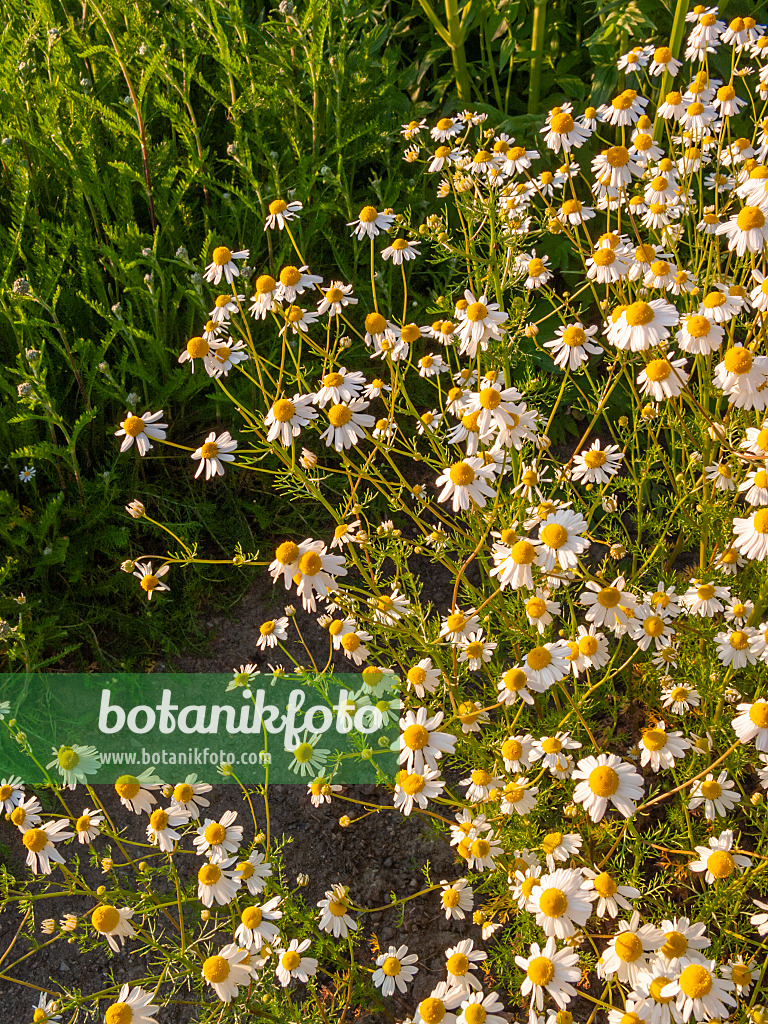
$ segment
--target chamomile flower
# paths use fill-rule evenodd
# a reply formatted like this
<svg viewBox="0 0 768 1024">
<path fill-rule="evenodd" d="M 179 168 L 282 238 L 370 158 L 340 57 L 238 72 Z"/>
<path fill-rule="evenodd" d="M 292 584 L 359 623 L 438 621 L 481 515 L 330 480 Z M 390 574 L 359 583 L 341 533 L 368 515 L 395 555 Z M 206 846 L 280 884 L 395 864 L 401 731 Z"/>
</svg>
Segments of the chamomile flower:
<svg viewBox="0 0 768 1024">
<path fill-rule="evenodd" d="M 101 757 L 95 747 L 75 744 L 71 746 L 65 745 L 58 748 L 53 748 L 54 758 L 46 767 L 56 769 L 62 777 L 64 787 L 71 790 L 75 789 L 78 783 L 87 784 L 87 776 L 97 773 L 101 766 Z"/>
<path fill-rule="evenodd" d="M 237 997 L 239 989 L 250 984 L 251 980 L 250 956 L 244 962 L 243 957 L 243 951 L 237 943 L 230 943 L 223 947 L 219 952 L 206 958 L 202 967 L 202 978 L 211 987 L 220 1001 L 227 1004 Z"/>
<path fill-rule="evenodd" d="M 208 908 L 212 907 L 214 902 L 220 906 L 225 906 L 231 903 L 237 896 L 242 880 L 233 866 L 237 858 L 229 857 L 216 862 L 207 861 L 200 867 L 197 873 L 198 884 L 197 893 L 198 899 Z"/>
<path fill-rule="evenodd" d="M 768 700 L 762 698 L 752 703 L 741 703 L 737 705 L 737 709 L 740 713 L 732 721 L 732 726 L 741 743 L 747 743 L 755 740 L 757 750 L 764 753 L 768 753 Z"/>
<path fill-rule="evenodd" d="M 402 238 L 394 239 L 391 245 L 381 251 L 381 255 L 384 260 L 391 260 L 394 266 L 399 266 L 408 261 L 414 260 L 421 254 L 418 245 L 419 243 Z"/>
<path fill-rule="evenodd" d="M 426 709 L 422 707 L 416 711 L 408 710 L 400 722 L 402 733 L 400 738 L 401 748 L 399 763 L 404 764 L 409 772 L 420 772 L 425 765 L 437 771 L 437 761 L 446 753 L 453 752 L 457 737 L 437 730 L 444 717 L 444 712 L 440 711 L 428 718 Z"/>
<path fill-rule="evenodd" d="M 601 442 L 599 438 L 593 442 L 590 448 L 574 457 L 574 467 L 571 474 L 571 479 L 582 483 L 605 484 L 620 471 L 621 460 L 625 457 L 618 445 L 607 445 L 605 449 L 601 449 Z"/>
<path fill-rule="evenodd" d="M 105 1019 L 109 1024 L 127 1022 L 127 1024 L 158 1024 L 155 1015 L 160 1011 L 161 1007 L 153 1003 L 154 995 L 150 992 L 140 987 L 131 987 L 127 984 L 123 984 L 118 992 L 116 1001 L 107 1007 Z M 47 1022 L 59 1018 L 46 1017 Z"/>
<path fill-rule="evenodd" d="M 358 219 L 347 224 L 354 228 L 352 235 L 357 237 L 358 241 L 362 241 L 366 236 L 371 240 L 382 231 L 388 232 L 395 219 L 393 214 L 378 211 L 372 206 L 365 206 L 360 212 Z"/>
<path fill-rule="evenodd" d="M 584 867 L 581 872 L 584 877 L 582 888 L 586 894 L 587 898 L 596 904 L 595 913 L 600 919 L 607 915 L 613 918 L 617 917 L 620 909 L 632 911 L 632 904 L 628 901 L 640 898 L 641 894 L 640 890 L 634 887 L 620 884 L 606 871 L 599 871 Z"/>
<path fill-rule="evenodd" d="M 115 436 L 124 436 L 120 449 L 121 453 L 125 452 L 135 443 L 141 457 L 154 447 L 149 440 L 165 440 L 168 424 L 159 422 L 163 414 L 162 409 L 155 413 L 146 412 L 140 417 L 128 412 L 125 420 L 121 422 L 119 430 L 115 432 Z"/>
<path fill-rule="evenodd" d="M 740 802 L 741 797 L 739 792 L 735 790 L 735 783 L 727 778 L 727 771 L 721 771 L 715 781 L 713 773 L 708 773 L 704 780 L 698 780 L 691 789 L 691 798 L 688 803 L 688 808 L 693 811 L 703 805 L 705 817 L 712 822 L 717 817 L 727 817 L 735 805 Z"/>
<path fill-rule="evenodd" d="M 265 418 L 264 423 L 268 428 L 267 440 L 271 442 L 279 440 L 284 447 L 288 447 L 307 425 L 319 415 L 313 404 L 315 398 L 314 394 L 303 395 L 296 393 L 292 399 L 280 398 L 274 402 Z"/>
<path fill-rule="evenodd" d="M 269 213 L 265 221 L 264 230 L 273 229 L 277 228 L 282 231 L 288 222 L 297 219 L 299 211 L 303 209 L 303 204 L 297 201 L 286 202 L 284 199 L 279 198 L 270 202 L 268 209 Z"/>
<path fill-rule="evenodd" d="M 700 703 L 700 696 L 697 690 L 686 685 L 671 683 L 662 689 L 662 707 L 670 709 L 675 714 L 685 714 L 692 707 L 698 707 Z"/>
<path fill-rule="evenodd" d="M 418 962 L 418 954 L 408 953 L 408 946 L 402 945 L 398 947 L 389 946 L 388 950 L 377 957 L 376 964 L 377 969 L 373 974 L 372 980 L 374 985 L 382 990 L 382 994 L 386 997 L 393 995 L 396 989 L 404 994 L 418 972 L 418 967 L 413 966 Z"/>
<path fill-rule="evenodd" d="M 641 754 L 640 759 L 642 767 L 650 765 L 652 771 L 656 772 L 673 767 L 677 760 L 684 757 L 690 746 L 689 741 L 679 732 L 667 733 L 665 723 L 659 722 L 654 727 L 647 729 L 642 732 L 639 744 Z"/>
<path fill-rule="evenodd" d="M 473 891 L 466 879 L 462 878 L 452 883 L 442 879 L 441 906 L 445 913 L 446 919 L 463 920 L 467 913 L 471 913 L 474 905 Z"/>
<path fill-rule="evenodd" d="M 723 665 L 736 669 L 744 668 L 748 664 L 753 664 L 757 663 L 757 658 L 750 646 L 750 641 L 754 631 L 745 625 L 720 632 L 714 637 L 719 659 Z"/>
<path fill-rule="evenodd" d="M 235 277 L 239 276 L 240 272 L 234 261 L 246 259 L 250 256 L 249 250 L 245 250 L 233 252 L 225 246 L 215 248 L 212 254 L 212 261 L 206 268 L 204 278 L 209 284 L 219 285 L 223 274 L 227 284 L 231 284 Z"/>
<path fill-rule="evenodd" d="M 587 522 L 581 514 L 567 509 L 561 509 L 546 516 L 539 530 L 539 547 L 535 563 L 548 573 L 557 565 L 564 570 L 577 568 L 578 557 L 589 548 L 590 541 L 581 535 L 589 528 Z"/>
<path fill-rule="evenodd" d="M 228 810 L 223 813 L 218 821 L 206 817 L 204 823 L 197 829 L 193 842 L 197 855 L 207 855 L 212 864 L 217 864 L 227 859 L 232 854 L 236 852 L 243 839 L 243 826 L 233 824 L 237 817 L 237 812 Z"/>
<path fill-rule="evenodd" d="M 127 938 L 135 937 L 135 932 L 130 922 L 134 912 L 132 908 L 126 907 L 118 908 L 109 904 L 103 904 L 96 907 L 91 914 L 91 923 L 98 934 L 106 939 L 111 949 L 115 952 L 119 952 Z"/>
<path fill-rule="evenodd" d="M 150 815 L 146 833 L 150 843 L 158 846 L 163 852 L 172 853 L 181 836 L 175 829 L 189 821 L 189 811 L 178 806 L 171 806 L 166 809 L 156 809 Z"/>
<path fill-rule="evenodd" d="M 0 807 L 6 814 L 10 814 L 24 799 L 24 785 L 22 779 L 16 776 L 6 776 L 0 780 Z"/>
<path fill-rule="evenodd" d="M 765 560 L 768 556 L 768 508 L 761 507 L 747 518 L 735 518 L 733 522 L 733 529 L 735 536 L 733 547 L 747 558 L 754 560 Z"/>
<path fill-rule="evenodd" d="M 624 818 L 631 817 L 635 810 L 635 804 L 643 795 L 643 780 L 633 767 L 612 754 L 601 754 L 597 757 L 589 756 L 579 761 L 572 777 L 577 783 L 573 795 L 574 802 L 583 804 L 591 819 L 596 822 L 602 820 L 610 803 L 614 806 Z"/>
<path fill-rule="evenodd" d="M 581 977 L 578 953 L 567 947 L 557 952 L 555 938 L 549 937 L 543 949 L 536 943 L 531 944 L 529 957 L 515 956 L 515 964 L 526 974 L 521 986 L 521 995 L 526 996 L 531 995 L 531 1010 L 534 1006 L 540 1013 L 543 1009 L 545 993 L 553 999 L 559 1008 L 563 1009 L 578 992 L 574 987 Z"/>
<path fill-rule="evenodd" d="M 746 856 L 731 853 L 733 845 L 733 830 L 722 831 L 719 836 L 710 838 L 708 847 L 696 846 L 695 850 L 698 855 L 698 860 L 689 862 L 688 867 L 692 872 L 704 873 L 707 884 L 713 884 L 718 880 L 729 878 L 737 869 L 742 870 L 751 866 L 751 860 Z"/>
<path fill-rule="evenodd" d="M 370 404 L 365 400 L 356 398 L 348 402 L 340 402 L 331 406 L 327 413 L 329 424 L 321 437 L 330 448 L 331 444 L 339 452 L 348 450 L 359 443 L 364 437 L 366 430 L 373 428 L 376 421 L 374 417 L 364 412 Z"/>
<path fill-rule="evenodd" d="M 481 457 L 472 456 L 446 467 L 441 475 L 436 479 L 435 484 L 441 490 L 437 500 L 441 503 L 451 498 L 453 511 L 467 510 L 474 506 L 481 508 L 485 507 L 487 499 L 493 496 L 494 492 L 491 485 L 494 475 L 494 467 L 486 464 Z"/>
<path fill-rule="evenodd" d="M 640 915 L 638 911 L 634 911 L 629 921 L 619 921 L 617 933 L 603 952 L 598 968 L 599 977 L 613 978 L 634 988 L 649 966 L 649 955 L 661 948 L 665 940 L 664 932 L 651 924 L 640 924 Z"/>
<path fill-rule="evenodd" d="M 189 775 L 185 781 L 177 784 L 172 790 L 172 805 L 188 812 L 190 818 L 195 820 L 199 819 L 202 808 L 209 806 L 209 802 L 204 795 L 212 791 L 212 785 L 205 783 L 197 783 L 195 775 Z"/>
<path fill-rule="evenodd" d="M 235 461 L 234 453 L 238 444 L 237 440 L 233 439 L 227 430 L 217 436 L 215 431 L 211 431 L 207 436 L 204 443 L 192 453 L 191 458 L 199 463 L 195 475 L 196 480 L 205 468 L 205 478 L 207 482 L 218 475 L 223 476 L 225 472 L 224 463 Z"/>
<path fill-rule="evenodd" d="M 42 824 L 38 822 L 35 826 L 22 831 L 22 842 L 27 851 L 26 864 L 35 874 L 51 874 L 51 863 L 64 864 L 64 857 L 55 849 L 55 844 L 73 837 L 75 833 L 62 831 L 70 825 L 69 819 L 61 819 L 54 821 L 49 821 Z"/>
<path fill-rule="evenodd" d="M 161 788 L 150 768 L 137 776 L 126 774 L 119 777 L 114 784 L 114 789 L 122 804 L 133 813 L 139 815 L 143 813 L 150 814 L 152 806 L 158 801 L 154 793 Z"/>
</svg>

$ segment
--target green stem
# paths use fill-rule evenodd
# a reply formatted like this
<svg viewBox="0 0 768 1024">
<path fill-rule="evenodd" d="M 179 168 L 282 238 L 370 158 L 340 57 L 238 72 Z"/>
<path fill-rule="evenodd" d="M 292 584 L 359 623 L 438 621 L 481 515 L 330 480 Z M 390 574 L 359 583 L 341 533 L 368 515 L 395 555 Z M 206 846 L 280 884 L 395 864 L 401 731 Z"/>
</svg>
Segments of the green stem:
<svg viewBox="0 0 768 1024">
<path fill-rule="evenodd" d="M 530 66 L 530 74 L 528 104 L 528 114 L 533 114 L 537 112 L 539 104 L 543 63 L 543 56 L 546 32 L 546 0 L 534 0 L 532 36 L 532 54 Z"/>
</svg>

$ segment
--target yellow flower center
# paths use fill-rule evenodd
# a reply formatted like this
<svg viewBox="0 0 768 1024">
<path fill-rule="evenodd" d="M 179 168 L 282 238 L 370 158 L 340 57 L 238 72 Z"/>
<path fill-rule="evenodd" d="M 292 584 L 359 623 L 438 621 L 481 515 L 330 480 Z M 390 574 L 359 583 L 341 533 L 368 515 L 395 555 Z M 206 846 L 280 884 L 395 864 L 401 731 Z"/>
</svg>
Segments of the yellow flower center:
<svg viewBox="0 0 768 1024">
<path fill-rule="evenodd" d="M 472 322 L 480 322 L 484 320 L 488 313 L 487 307 L 482 302 L 475 302 L 468 305 L 466 311 L 467 319 Z"/>
<path fill-rule="evenodd" d="M 546 647 L 539 646 L 532 649 L 526 656 L 526 662 L 529 668 L 534 671 L 538 671 L 548 666 L 552 660 L 552 656 L 550 652 Z"/>
<path fill-rule="evenodd" d="M 216 955 L 206 959 L 203 965 L 203 974 L 207 981 L 213 984 L 221 983 L 229 977 L 230 971 L 230 963 L 222 956 Z"/>
<path fill-rule="evenodd" d="M 708 336 L 710 328 L 710 322 L 706 317 L 699 315 L 692 315 L 687 318 L 685 326 L 687 333 L 692 337 L 699 338 Z"/>
<path fill-rule="evenodd" d="M 599 267 L 603 267 L 611 265 L 616 259 L 616 255 L 612 249 L 608 247 L 602 247 L 592 254 L 593 263 Z"/>
<path fill-rule="evenodd" d="M 707 860 L 707 870 L 716 878 L 720 879 L 725 878 L 731 875 L 735 868 L 735 862 L 732 855 L 727 850 L 717 850 L 710 854 Z"/>
<path fill-rule="evenodd" d="M 285 970 L 292 971 L 296 969 L 300 965 L 301 959 L 300 954 L 293 950 L 289 950 L 283 954 L 281 961 L 281 965 Z"/>
<path fill-rule="evenodd" d="M 130 800 L 134 798 L 139 792 L 141 785 L 138 779 L 131 775 L 124 775 L 119 777 L 115 784 L 115 791 L 121 798 Z"/>
<path fill-rule="evenodd" d="M 384 961 L 381 968 L 384 975 L 390 977 L 395 977 L 400 973 L 402 964 L 396 956 L 388 956 Z"/>
<path fill-rule="evenodd" d="M 232 257 L 232 254 L 229 248 L 221 246 L 214 249 L 212 256 L 212 262 L 217 266 L 224 266 L 230 262 Z"/>
<path fill-rule="evenodd" d="M 609 609 L 617 607 L 621 600 L 621 591 L 612 586 L 601 589 L 597 595 L 597 603 L 604 608 Z"/>
<path fill-rule="evenodd" d="M 665 359 L 657 359 L 649 362 L 645 368 L 645 373 L 648 380 L 652 382 L 660 382 L 666 380 L 670 375 L 672 371 L 671 364 Z"/>
<path fill-rule="evenodd" d="M 82 815 L 76 820 L 75 827 L 77 832 L 86 832 L 90 828 L 91 818 L 89 815 Z"/>
<path fill-rule="evenodd" d="M 546 737 L 542 742 L 541 746 L 543 751 L 548 754 L 555 753 L 559 753 L 562 749 L 562 742 L 556 737 Z M 552 833 L 553 837 L 559 833 Z"/>
<path fill-rule="evenodd" d="M 540 894 L 539 901 L 539 905 L 542 913 L 551 918 L 557 918 L 562 916 L 566 912 L 568 905 L 568 899 L 564 892 L 557 888 L 552 887 L 545 890 Z"/>
<path fill-rule="evenodd" d="M 486 839 L 478 838 L 471 843 L 470 850 L 471 853 L 474 858 L 481 860 L 489 855 L 491 848 L 490 844 Z"/>
<path fill-rule="evenodd" d="M 143 418 L 131 415 L 123 422 L 123 428 L 128 436 L 135 438 L 141 434 L 145 429 L 145 424 Z"/>
<path fill-rule="evenodd" d="M 659 616 L 649 616 L 644 620 L 643 625 L 645 633 L 652 638 L 656 638 L 662 636 L 664 632 L 665 626 L 664 620 Z"/>
<path fill-rule="evenodd" d="M 691 964 L 683 970 L 679 980 L 680 987 L 686 996 L 692 999 L 699 999 L 708 994 L 712 988 L 713 982 L 712 976 L 706 968 L 698 964 Z"/>
<path fill-rule="evenodd" d="M 607 460 L 607 456 L 605 452 L 596 449 L 592 449 L 585 453 L 583 458 L 586 465 L 590 468 L 598 468 L 604 465 Z"/>
<path fill-rule="evenodd" d="M 215 864 L 208 863 L 202 866 L 198 872 L 198 880 L 202 885 L 209 886 L 216 884 L 221 879 L 221 869 Z"/>
<path fill-rule="evenodd" d="M 554 977 L 555 971 L 553 962 L 547 957 L 540 956 L 534 958 L 529 962 L 526 973 L 529 980 L 535 985 L 543 987 L 550 983 Z"/>
<path fill-rule="evenodd" d="M 618 885 L 607 872 L 602 872 L 595 877 L 593 884 L 596 892 L 603 898 L 610 898 L 614 896 L 618 889 Z"/>
<path fill-rule="evenodd" d="M 536 552 L 534 545 L 526 540 L 520 540 L 513 545 L 510 554 L 513 561 L 519 565 L 530 565 L 534 560 Z"/>
<path fill-rule="evenodd" d="M 450 470 L 449 476 L 452 483 L 457 486 L 466 486 L 472 483 L 475 477 L 475 473 L 472 467 L 464 462 L 458 462 Z"/>
<path fill-rule="evenodd" d="M 400 785 L 403 790 L 407 795 L 412 796 L 422 791 L 425 786 L 425 781 L 423 775 L 416 773 L 411 773 L 401 780 Z"/>
<path fill-rule="evenodd" d="M 768 533 L 768 509 L 761 509 L 755 513 L 753 521 L 753 527 L 756 533 L 763 535 Z"/>
<path fill-rule="evenodd" d="M 403 742 L 405 746 L 412 750 L 420 750 L 427 746 L 429 739 L 429 732 L 424 726 L 414 723 L 405 729 L 403 735 Z"/>
<path fill-rule="evenodd" d="M 552 117 L 550 121 L 551 130 L 557 134 L 566 135 L 573 131 L 575 124 L 572 116 L 566 112 L 559 112 Z"/>
<path fill-rule="evenodd" d="M 272 216 L 282 213 L 287 209 L 288 205 L 286 201 L 281 199 L 276 199 L 269 204 L 269 212 Z"/>
<path fill-rule="evenodd" d="M 745 632 L 738 630 L 730 634 L 729 641 L 730 645 L 734 650 L 741 651 L 746 649 L 749 645 L 749 637 Z"/>
<path fill-rule="evenodd" d="M 545 614 L 547 610 L 546 603 L 544 600 L 538 597 L 534 597 L 527 602 L 525 607 L 528 615 L 532 618 L 539 618 Z"/>
<path fill-rule="evenodd" d="M 484 1024 L 487 1017 L 487 1012 L 481 1003 L 470 1003 L 464 1010 L 463 1016 L 466 1024 Z"/>
<path fill-rule="evenodd" d="M 527 683 L 527 677 L 525 672 L 519 668 L 513 668 L 506 671 L 503 677 L 504 684 L 507 690 L 513 692 L 517 692 L 525 687 Z"/>
<path fill-rule="evenodd" d="M 617 935 L 614 946 L 617 957 L 625 963 L 632 963 L 638 959 L 643 953 L 643 947 L 642 942 L 638 936 L 633 932 L 629 931 L 622 931 Z"/>
<path fill-rule="evenodd" d="M 333 427 L 338 428 L 343 426 L 350 422 L 352 417 L 352 413 L 348 406 L 341 404 L 337 404 L 332 406 L 328 413 L 328 419 Z"/>
<path fill-rule="evenodd" d="M 210 348 L 208 342 L 201 337 L 195 336 L 188 341 L 186 349 L 191 358 L 201 358 L 208 354 Z"/>
<path fill-rule="evenodd" d="M 114 931 L 118 926 L 120 922 L 120 915 L 118 909 L 111 905 L 103 905 L 94 909 L 91 918 L 91 922 L 94 928 L 101 934 L 108 934 Z"/>
<path fill-rule="evenodd" d="M 750 968 L 743 964 L 734 964 L 732 968 L 731 978 L 735 985 L 742 987 L 750 984 L 753 976 Z"/>
<path fill-rule="evenodd" d="M 446 1010 L 445 1006 L 442 1000 L 435 997 L 428 997 L 419 1004 L 419 1014 L 424 1024 L 439 1024 L 445 1016 Z"/>
<path fill-rule="evenodd" d="M 674 995 L 662 997 L 661 993 L 664 988 L 669 985 L 673 979 L 662 976 L 654 978 L 650 986 L 650 996 L 657 1002 L 661 1004 L 666 1004 L 672 1001 L 675 997 Z"/>
<path fill-rule="evenodd" d="M 600 797 L 608 797 L 613 795 L 618 789 L 620 780 L 616 771 L 612 768 L 608 766 L 599 766 L 591 771 L 588 781 L 588 784 L 593 793 Z"/>
<path fill-rule="evenodd" d="M 556 550 L 563 546 L 568 540 L 568 532 L 566 528 L 558 523 L 551 523 L 543 527 L 540 535 L 540 539 L 546 546 Z"/>
<path fill-rule="evenodd" d="M 756 229 L 761 229 L 765 223 L 765 216 L 759 207 L 755 206 L 744 206 L 737 216 L 737 225 L 740 230 L 745 231 Z"/>
<path fill-rule="evenodd" d="M 546 267 L 543 261 L 538 258 L 533 258 L 528 264 L 527 271 L 529 276 L 534 278 L 540 276 L 546 272 Z"/>
<path fill-rule="evenodd" d="M 613 146 L 605 152 L 605 157 L 608 164 L 612 167 L 616 168 L 625 166 L 629 161 L 629 154 L 627 148 L 623 146 Z"/>
<path fill-rule="evenodd" d="M 299 547 L 293 542 L 287 541 L 277 547 L 275 554 L 275 558 L 277 562 L 283 565 L 290 565 L 298 559 L 299 555 Z"/>
<path fill-rule="evenodd" d="M 27 830 L 23 835 L 22 838 L 23 845 L 31 852 L 37 853 L 43 850 L 49 841 L 47 833 L 43 829 L 36 828 Z"/>
<path fill-rule="evenodd" d="M 218 822 L 213 822 L 205 828 L 203 835 L 206 841 L 210 846 L 222 844 L 226 837 L 226 828 Z"/>
<path fill-rule="evenodd" d="M 577 645 L 580 653 L 588 657 L 591 657 L 596 654 L 599 648 L 599 643 L 596 637 L 590 634 L 585 634 L 580 637 Z"/>
<path fill-rule="evenodd" d="M 133 1010 L 130 1005 L 124 1002 L 118 1002 L 108 1007 L 105 1016 L 105 1024 L 132 1024 L 134 1017 Z"/>
<path fill-rule="evenodd" d="M 201 457 L 204 459 L 214 459 L 218 454 L 218 447 L 216 443 L 212 442 L 205 442 L 201 448 Z"/>
<path fill-rule="evenodd" d="M 751 707 L 748 714 L 751 722 L 759 728 L 764 729 L 768 728 L 768 703 L 764 702 L 757 702 Z"/>
<path fill-rule="evenodd" d="M 625 319 L 628 325 L 633 326 L 643 326 L 653 321 L 655 316 L 653 308 L 648 303 L 641 301 L 630 304 L 625 313 Z"/>
<path fill-rule="evenodd" d="M 378 212 L 373 206 L 365 206 L 361 211 L 359 217 L 360 222 L 365 224 L 372 223 L 378 218 Z"/>
<path fill-rule="evenodd" d="M 454 953 L 448 960 L 446 965 L 448 973 L 457 976 L 464 976 L 468 972 L 470 965 L 468 958 L 463 953 Z"/>
<path fill-rule="evenodd" d="M 151 827 L 157 831 L 162 831 L 168 826 L 168 815 L 166 811 L 161 809 L 157 809 L 151 814 L 149 820 Z"/>
<path fill-rule="evenodd" d="M 667 735 L 665 731 L 658 729 L 649 729 L 644 732 L 641 741 L 646 748 L 651 751 L 657 751 L 663 749 L 667 743 Z"/>
</svg>

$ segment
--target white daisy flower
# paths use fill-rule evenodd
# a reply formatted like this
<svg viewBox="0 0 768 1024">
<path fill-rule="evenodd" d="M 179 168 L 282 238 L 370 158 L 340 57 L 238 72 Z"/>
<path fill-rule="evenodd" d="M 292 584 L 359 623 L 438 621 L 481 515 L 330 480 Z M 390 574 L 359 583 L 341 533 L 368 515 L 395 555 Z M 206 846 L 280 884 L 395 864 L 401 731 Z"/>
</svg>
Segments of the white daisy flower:
<svg viewBox="0 0 768 1024">
<path fill-rule="evenodd" d="M 650 924 L 640 925 L 640 913 L 634 910 L 629 921 L 619 921 L 617 932 L 604 951 L 597 969 L 600 977 L 613 978 L 634 988 L 643 974 L 648 970 L 650 953 L 655 952 L 663 946 L 665 940 L 664 931 Z"/>
<path fill-rule="evenodd" d="M 629 901 L 640 898 L 641 894 L 640 890 L 632 886 L 621 885 L 606 871 L 599 871 L 588 868 L 582 868 L 584 879 L 582 886 L 589 900 L 596 904 L 595 913 L 600 919 L 607 915 L 613 918 L 617 917 L 620 909 L 631 911 L 633 907 Z"/>
<path fill-rule="evenodd" d="M 626 818 L 631 817 L 635 810 L 635 802 L 641 799 L 643 792 L 643 780 L 631 765 L 612 754 L 601 754 L 597 757 L 589 756 L 579 761 L 572 778 L 578 781 L 573 794 L 573 801 L 584 806 L 592 820 L 596 822 L 602 820 L 610 802 L 614 805 L 621 815 Z"/>
<path fill-rule="evenodd" d="M 300 942 L 294 938 L 290 942 L 287 948 L 276 951 L 275 955 L 277 964 L 276 975 L 282 986 L 286 987 L 294 977 L 305 984 L 309 977 L 316 975 L 318 960 L 312 957 L 301 956 L 309 947 L 312 941 L 308 938 Z"/>
<path fill-rule="evenodd" d="M 227 1004 L 237 997 L 239 988 L 249 985 L 252 979 L 251 974 L 250 957 L 244 962 L 243 957 L 243 950 L 235 943 L 230 943 L 225 946 L 216 954 L 206 958 L 202 967 L 202 977 L 214 990 L 218 999 Z"/>
<path fill-rule="evenodd" d="M 418 954 L 408 954 L 408 945 L 402 945 L 397 947 L 390 945 L 387 951 L 378 956 L 376 962 L 377 969 L 373 974 L 372 980 L 375 987 L 380 988 L 385 997 L 393 995 L 396 989 L 404 994 L 418 972 L 418 967 L 413 966 L 418 962 Z"/>
<path fill-rule="evenodd" d="M 667 733 L 665 723 L 659 722 L 653 727 L 643 731 L 638 745 L 641 752 L 640 760 L 643 767 L 650 765 L 652 771 L 657 772 L 662 769 L 674 768 L 675 761 L 683 757 L 690 746 L 689 741 L 679 732 Z"/>
<path fill-rule="evenodd" d="M 759 699 L 753 703 L 741 703 L 737 705 L 737 709 L 740 713 L 732 721 L 732 726 L 741 743 L 746 743 L 755 740 L 757 750 L 768 754 L 768 699 Z"/>
<path fill-rule="evenodd" d="M 230 904 L 236 897 L 242 881 L 234 868 L 235 858 L 231 857 L 223 859 L 216 863 L 207 860 L 199 869 L 197 875 L 198 883 L 197 896 L 206 908 L 210 908 L 214 902 L 221 907 Z"/>
<path fill-rule="evenodd" d="M 717 880 L 728 878 L 738 869 L 742 870 L 751 866 L 751 861 L 748 857 L 730 852 L 733 846 L 733 830 L 722 831 L 719 836 L 710 838 L 708 847 L 696 846 L 695 851 L 699 856 L 697 860 L 689 862 L 688 866 L 689 870 L 699 873 L 704 872 L 707 883 L 712 884 Z"/>
<path fill-rule="evenodd" d="M 240 272 L 233 260 L 246 259 L 250 256 L 249 250 L 233 252 L 227 247 L 221 246 L 213 250 L 212 261 L 206 268 L 204 278 L 209 284 L 219 285 L 223 273 L 228 286 Z"/>
<path fill-rule="evenodd" d="M 119 430 L 115 432 L 115 436 L 124 436 L 120 449 L 121 453 L 127 451 L 135 443 L 140 455 L 143 456 L 155 446 L 150 443 L 150 439 L 165 440 L 168 424 L 158 422 L 164 413 L 161 409 L 155 413 L 146 412 L 140 417 L 128 412 L 125 420 L 121 422 Z"/>
<path fill-rule="evenodd" d="M 130 1024 L 157 1024 L 156 1015 L 160 1011 L 160 1006 L 152 1003 L 154 997 L 152 993 L 140 987 L 131 987 L 127 984 L 123 984 L 118 992 L 117 1000 L 106 1008 L 105 1020 L 111 1023 L 121 1024 L 126 1021 Z M 45 1020 L 59 1019 L 46 1017 Z"/>
<path fill-rule="evenodd" d="M 102 904 L 94 909 L 91 915 L 91 923 L 98 934 L 105 937 L 111 949 L 116 953 L 121 951 L 125 939 L 135 937 L 136 933 L 130 923 L 134 910 L 128 907 L 118 908 L 109 904 Z"/>
<path fill-rule="evenodd" d="M 236 450 L 238 442 L 226 431 L 217 436 L 215 431 L 211 431 L 207 436 L 204 443 L 192 453 L 191 458 L 199 463 L 195 475 L 196 480 L 205 468 L 205 476 L 206 482 L 218 475 L 223 476 L 225 472 L 224 463 L 234 461 L 236 456 L 232 453 Z"/>
<path fill-rule="evenodd" d="M 557 952 L 555 938 L 549 937 L 542 951 L 538 943 L 531 944 L 529 957 L 515 956 L 515 963 L 526 974 L 521 986 L 521 993 L 524 997 L 531 993 L 531 1010 L 535 1006 L 540 1013 L 543 1009 L 545 993 L 553 999 L 559 1008 L 563 1009 L 577 993 L 574 986 L 581 978 L 578 953 L 568 947 Z"/>
<path fill-rule="evenodd" d="M 265 221 L 264 230 L 277 228 L 282 231 L 288 222 L 297 219 L 299 211 L 303 209 L 302 203 L 295 201 L 287 202 L 281 198 L 271 201 L 268 208 L 269 212 Z"/>
<path fill-rule="evenodd" d="M 331 406 L 327 413 L 329 425 L 321 436 L 328 446 L 332 446 L 339 452 L 349 449 L 365 437 L 365 431 L 374 427 L 376 421 L 374 417 L 363 411 L 369 407 L 369 403 L 362 399 L 354 399 L 348 402 L 340 402 Z"/>
<path fill-rule="evenodd" d="M 230 854 L 235 853 L 243 840 L 243 826 L 233 824 L 237 817 L 237 812 L 228 810 L 223 813 L 218 821 L 206 817 L 203 824 L 197 829 L 193 842 L 198 855 L 207 855 L 212 864 L 218 864 L 228 858 Z"/>
<path fill-rule="evenodd" d="M 571 479 L 581 483 L 605 484 L 620 471 L 621 460 L 625 457 L 618 445 L 608 445 L 603 451 L 599 437 L 593 443 L 589 449 L 574 456 L 574 467 L 571 474 Z"/>
<path fill-rule="evenodd" d="M 347 224 L 354 228 L 352 234 L 361 242 L 365 236 L 372 239 L 382 231 L 388 231 L 395 219 L 395 215 L 377 211 L 373 206 L 365 206 L 360 212 L 358 219 Z"/>
<path fill-rule="evenodd" d="M 302 429 L 318 416 L 317 410 L 313 406 L 314 394 L 303 395 L 296 393 L 292 399 L 282 398 L 276 400 L 265 418 L 264 423 L 268 428 L 267 440 L 271 442 L 279 439 L 283 446 L 288 447 L 292 442 L 293 438 L 298 437 Z"/>
</svg>

